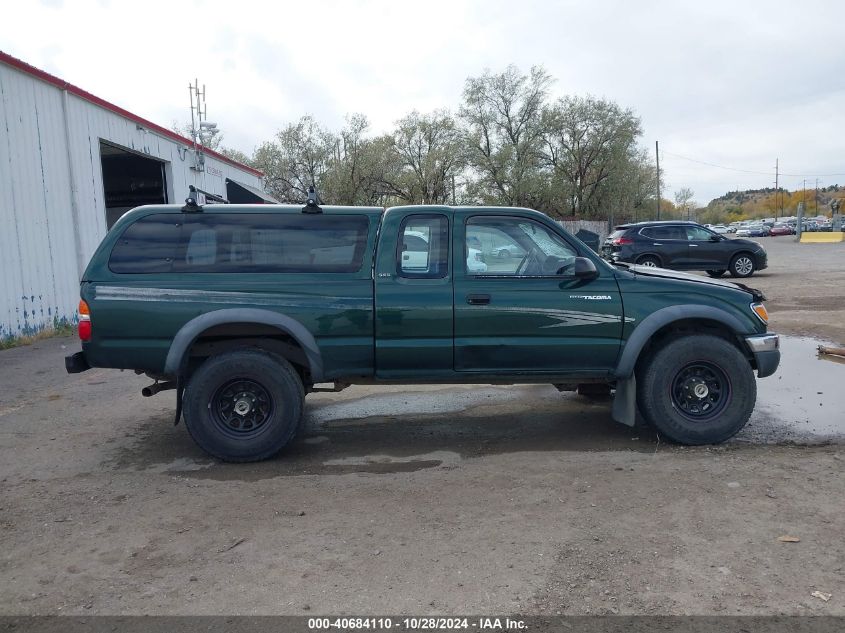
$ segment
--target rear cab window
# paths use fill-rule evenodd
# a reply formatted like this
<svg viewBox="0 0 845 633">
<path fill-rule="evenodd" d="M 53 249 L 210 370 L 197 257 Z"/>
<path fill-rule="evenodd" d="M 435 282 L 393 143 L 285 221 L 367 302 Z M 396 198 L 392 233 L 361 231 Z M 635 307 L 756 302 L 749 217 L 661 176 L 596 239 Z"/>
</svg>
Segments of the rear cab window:
<svg viewBox="0 0 845 633">
<path fill-rule="evenodd" d="M 140 218 L 126 229 L 113 246 L 108 265 L 111 272 L 119 274 L 196 273 L 352 273 L 361 269 L 367 247 L 369 220 L 366 215 L 307 215 L 256 213 L 205 213 L 192 215 L 154 214 Z"/>
</svg>

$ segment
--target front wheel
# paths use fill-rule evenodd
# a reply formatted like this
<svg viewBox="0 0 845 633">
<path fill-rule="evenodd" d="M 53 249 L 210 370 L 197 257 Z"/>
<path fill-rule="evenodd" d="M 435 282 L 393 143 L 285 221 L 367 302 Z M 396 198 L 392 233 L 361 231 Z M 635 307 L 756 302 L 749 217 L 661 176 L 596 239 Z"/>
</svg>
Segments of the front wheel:
<svg viewBox="0 0 845 633">
<path fill-rule="evenodd" d="M 225 461 L 236 462 L 250 462 L 266 459 L 278 453 L 294 436 L 300 425 L 304 402 L 304 389 L 299 375 L 285 359 L 258 349 L 247 349 L 220 354 L 207 359 L 195 372 L 188 383 L 184 396 L 184 416 L 187 429 L 197 444 L 209 454 Z"/>
<path fill-rule="evenodd" d="M 746 425 L 756 401 L 756 381 L 751 366 L 739 349 L 724 339 L 710 335 L 688 335 L 667 342 L 646 360 L 638 375 L 638 400 L 643 416 L 650 425 L 671 440 L 682 444 L 695 445 L 723 442 L 733 436 Z"/>
<path fill-rule="evenodd" d="M 754 272 L 756 267 L 752 256 L 746 253 L 741 253 L 735 256 L 734 256 L 730 263 L 729 269 L 731 276 L 738 278 L 750 277 Z"/>
</svg>

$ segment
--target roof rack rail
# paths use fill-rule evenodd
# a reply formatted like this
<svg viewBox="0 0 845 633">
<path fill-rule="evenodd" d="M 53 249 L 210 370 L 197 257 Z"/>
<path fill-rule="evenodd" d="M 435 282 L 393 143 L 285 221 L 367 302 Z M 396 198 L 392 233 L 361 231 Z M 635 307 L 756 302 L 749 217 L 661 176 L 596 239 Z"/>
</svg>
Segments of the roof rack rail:
<svg viewBox="0 0 845 633">
<path fill-rule="evenodd" d="M 196 188 L 194 185 L 189 185 L 189 197 L 185 199 L 185 204 L 180 211 L 187 213 L 195 213 L 202 212 L 202 206 L 197 203 L 197 194 L 203 194 L 208 202 L 209 201 L 225 204 L 229 204 L 229 201 L 221 196 Z"/>
</svg>

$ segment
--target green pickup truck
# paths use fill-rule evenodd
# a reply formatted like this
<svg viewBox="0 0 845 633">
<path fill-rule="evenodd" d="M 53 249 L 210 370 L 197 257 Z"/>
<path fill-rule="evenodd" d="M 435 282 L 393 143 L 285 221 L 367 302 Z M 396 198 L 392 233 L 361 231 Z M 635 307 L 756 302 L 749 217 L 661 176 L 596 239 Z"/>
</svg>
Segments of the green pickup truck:
<svg viewBox="0 0 845 633">
<path fill-rule="evenodd" d="M 255 461 L 273 456 L 293 438 L 303 419 L 304 396 L 309 392 L 372 383 L 547 383 L 586 394 L 614 390 L 612 418 L 633 426 L 638 413 L 664 437 L 685 444 L 716 443 L 731 437 L 746 424 L 756 400 L 756 378 L 773 374 L 780 360 L 778 335 L 768 333 L 762 294 L 738 284 L 661 269 L 609 264 L 545 215 L 525 208 L 408 206 L 390 208 L 297 206 L 197 205 L 190 199 L 186 205 L 144 206 L 127 213 L 112 228 L 94 254 L 82 278 L 78 326 L 83 350 L 65 359 L 68 373 L 95 367 L 134 369 L 156 381 L 142 391 L 146 395 L 177 389 L 176 423 L 183 418 L 192 437 L 207 453 L 227 461 Z"/>
</svg>

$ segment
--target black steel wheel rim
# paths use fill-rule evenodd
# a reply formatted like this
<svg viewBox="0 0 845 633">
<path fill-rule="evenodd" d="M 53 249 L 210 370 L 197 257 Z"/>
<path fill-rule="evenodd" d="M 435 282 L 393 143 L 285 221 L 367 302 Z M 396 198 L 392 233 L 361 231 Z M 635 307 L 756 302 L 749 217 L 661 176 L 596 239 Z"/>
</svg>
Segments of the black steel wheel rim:
<svg viewBox="0 0 845 633">
<path fill-rule="evenodd" d="M 726 408 L 731 396 L 731 383 L 725 372 L 716 364 L 704 361 L 695 361 L 684 366 L 676 374 L 672 382 L 671 389 L 672 405 L 685 417 L 694 421 L 707 421 L 717 416 Z"/>
<path fill-rule="evenodd" d="M 227 436 L 238 439 L 247 439 L 262 433 L 268 426 L 274 412 L 274 402 L 267 389 L 255 380 L 247 379 L 235 379 L 225 383 L 216 390 L 209 405 L 211 416 L 217 428 Z"/>
</svg>

